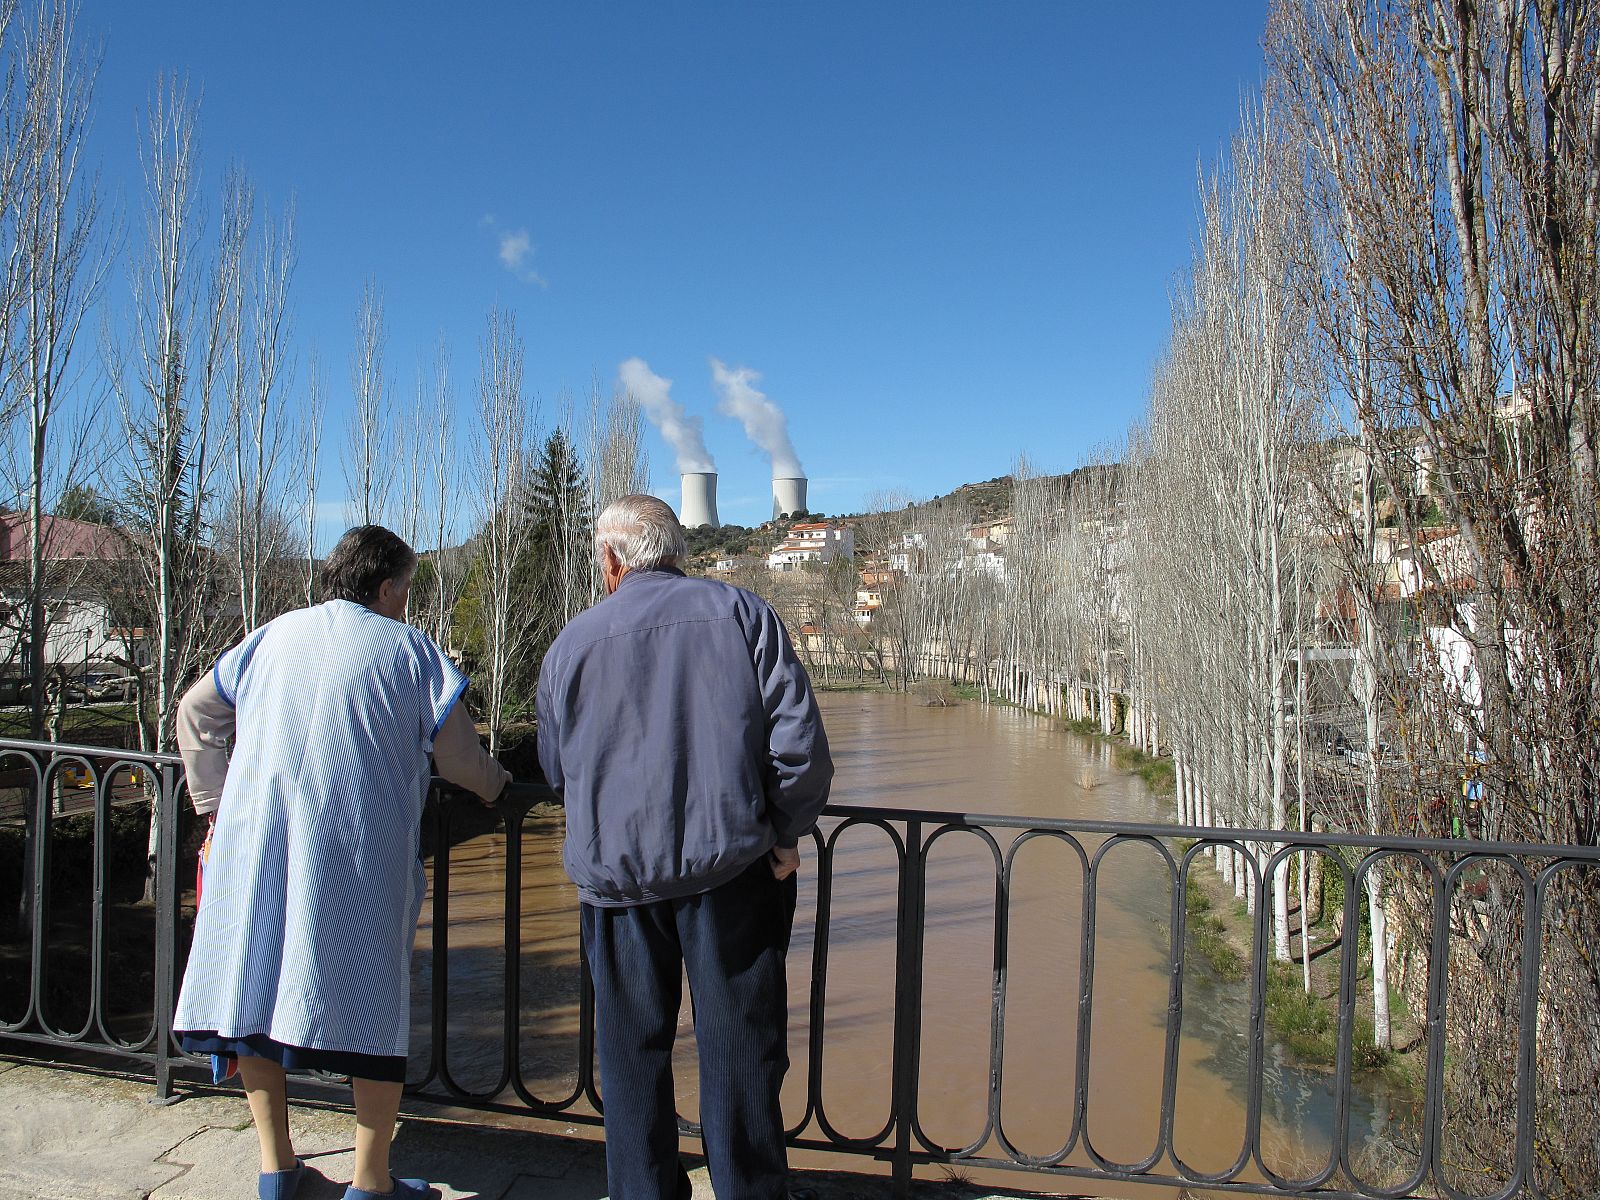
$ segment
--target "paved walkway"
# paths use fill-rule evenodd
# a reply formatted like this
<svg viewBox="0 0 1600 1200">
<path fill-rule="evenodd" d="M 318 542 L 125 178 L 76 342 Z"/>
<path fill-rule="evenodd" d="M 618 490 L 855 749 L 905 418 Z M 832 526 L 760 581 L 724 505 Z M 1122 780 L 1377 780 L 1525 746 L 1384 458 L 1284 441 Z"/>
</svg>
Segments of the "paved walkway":
<svg viewBox="0 0 1600 1200">
<path fill-rule="evenodd" d="M 241 1097 L 197 1091 L 168 1106 L 153 1104 L 150 1083 L 0 1059 L 0 1200 L 254 1200 L 258 1145 Z M 394 1143 L 393 1163 L 402 1174 L 429 1178 L 447 1200 L 602 1200 L 606 1194 L 603 1147 L 595 1140 L 418 1118 L 403 1118 Z M 352 1173 L 352 1117 L 346 1113 L 295 1104 L 292 1119 L 297 1150 L 315 1171 L 301 1187 L 296 1200 L 339 1200 Z M 886 1178 L 838 1172 L 800 1172 L 795 1181 L 816 1189 L 820 1200 L 888 1200 L 890 1189 Z M 919 1182 L 912 1191 L 921 1200 L 974 1200 L 989 1193 L 959 1183 Z M 704 1165 L 692 1171 L 696 1200 L 714 1200 Z"/>
</svg>

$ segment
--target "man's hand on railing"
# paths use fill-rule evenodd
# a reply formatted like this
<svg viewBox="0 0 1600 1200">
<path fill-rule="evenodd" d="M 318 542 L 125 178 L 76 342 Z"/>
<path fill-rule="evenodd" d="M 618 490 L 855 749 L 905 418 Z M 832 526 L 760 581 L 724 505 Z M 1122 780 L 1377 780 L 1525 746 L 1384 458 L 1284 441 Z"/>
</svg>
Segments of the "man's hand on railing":
<svg viewBox="0 0 1600 1200">
<path fill-rule="evenodd" d="M 786 847 L 774 846 L 770 853 L 771 864 L 774 876 L 781 881 L 796 873 L 800 864 L 800 853 L 798 847 Z"/>
</svg>

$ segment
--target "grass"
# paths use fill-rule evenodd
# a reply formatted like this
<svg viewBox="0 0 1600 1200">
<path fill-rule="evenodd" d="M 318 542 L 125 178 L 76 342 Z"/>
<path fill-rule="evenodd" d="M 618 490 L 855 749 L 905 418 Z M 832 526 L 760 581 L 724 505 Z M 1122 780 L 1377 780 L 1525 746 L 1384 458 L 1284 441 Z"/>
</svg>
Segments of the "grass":
<svg viewBox="0 0 1600 1200">
<path fill-rule="evenodd" d="M 1175 790 L 1175 766 L 1170 758 L 1150 755 L 1136 747 L 1119 741 L 1113 749 L 1113 760 L 1120 769 L 1128 770 L 1140 777 L 1151 791 L 1158 795 L 1172 795 Z"/>
<path fill-rule="evenodd" d="M 1266 1020 L 1273 1035 L 1303 1067 L 1331 1070 L 1337 1063 L 1339 1025 L 1336 995 L 1340 955 L 1332 954 L 1313 960 L 1311 992 L 1305 991 L 1300 963 L 1272 961 L 1267 966 Z M 1248 936 L 1253 922 L 1242 903 L 1229 892 L 1223 897 L 1220 877 L 1199 875 L 1197 862 L 1187 881 L 1186 904 L 1190 934 L 1188 951 L 1206 964 L 1219 980 L 1242 980 L 1250 974 L 1248 952 L 1239 950 L 1240 939 Z M 1364 993 L 1358 980 L 1356 1009 L 1352 1017 L 1351 1064 L 1354 1075 L 1377 1077 L 1401 1092 L 1416 1092 L 1424 1057 L 1416 1053 L 1385 1050 L 1374 1045 L 1374 1028 L 1370 1002 L 1370 965 L 1360 973 L 1368 988 Z M 1397 1025 L 1408 1019 L 1400 993 L 1391 988 L 1391 1009 Z M 1174 845 L 1185 852 L 1192 844 L 1180 839 Z"/>
<path fill-rule="evenodd" d="M 1269 1025 L 1301 1063 L 1308 1065 L 1332 1067 L 1336 1062 L 1338 1046 L 1338 1020 L 1334 1006 L 1314 991 L 1306 993 L 1298 967 L 1291 963 L 1275 962 L 1269 965 L 1267 985 L 1267 1016 Z M 1396 1064 L 1393 1052 L 1374 1045 L 1374 1026 L 1370 1014 L 1358 1010 L 1353 1017 L 1351 1043 L 1352 1069 L 1355 1073 L 1382 1072 L 1397 1079 L 1405 1074 L 1390 1071 Z"/>
<path fill-rule="evenodd" d="M 841 679 L 827 679 L 820 676 L 813 676 L 811 681 L 816 691 L 867 693 L 887 693 L 896 689 L 874 676 L 849 677 Z"/>
<path fill-rule="evenodd" d="M 1245 960 L 1229 938 L 1227 924 L 1213 913 L 1210 897 L 1191 872 L 1187 877 L 1185 901 L 1189 948 L 1203 960 L 1218 979 L 1228 981 L 1242 980 L 1247 973 Z"/>
<path fill-rule="evenodd" d="M 1113 747 L 1113 761 L 1118 768 L 1136 774 L 1155 795 L 1172 795 L 1176 788 L 1175 766 L 1169 757 L 1150 755 L 1128 742 L 1123 734 L 1105 735 L 1097 718 L 1063 719 L 1063 727 L 1069 732 L 1094 738 L 1111 743 Z"/>
<path fill-rule="evenodd" d="M 1291 964 L 1275 962 L 1269 968 L 1267 984 L 1267 1013 L 1269 1025 L 1300 1062 L 1317 1065 L 1333 1065 L 1337 1048 L 1337 1023 L 1333 1012 L 1318 997 L 1303 990 L 1302 981 Z"/>
<path fill-rule="evenodd" d="M 88 734 L 120 733 L 136 720 L 135 706 L 130 703 L 92 707 L 70 707 L 65 711 L 60 740 L 70 741 Z M 30 715 L 28 709 L 13 709 L 0 711 L 0 737 L 25 738 L 29 733 Z"/>
</svg>

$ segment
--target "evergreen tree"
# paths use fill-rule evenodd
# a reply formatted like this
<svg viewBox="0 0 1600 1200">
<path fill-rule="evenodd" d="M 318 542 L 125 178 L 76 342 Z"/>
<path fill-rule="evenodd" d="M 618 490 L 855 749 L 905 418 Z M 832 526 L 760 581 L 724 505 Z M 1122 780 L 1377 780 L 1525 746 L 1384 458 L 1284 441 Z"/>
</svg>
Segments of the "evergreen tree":
<svg viewBox="0 0 1600 1200">
<path fill-rule="evenodd" d="M 592 553 L 591 540 L 593 518 L 586 475 L 581 461 L 566 431 L 558 427 L 545 440 L 529 483 L 525 514 L 530 529 L 516 569 L 516 586 L 533 599 L 533 615 L 525 635 L 529 641 L 513 691 L 530 703 L 543 656 L 559 630 L 588 603 Z"/>
<path fill-rule="evenodd" d="M 81 484 L 74 484 L 65 489 L 55 506 L 55 517 L 112 527 L 119 525 L 122 515 L 115 501 L 103 495 L 93 487 Z"/>
</svg>

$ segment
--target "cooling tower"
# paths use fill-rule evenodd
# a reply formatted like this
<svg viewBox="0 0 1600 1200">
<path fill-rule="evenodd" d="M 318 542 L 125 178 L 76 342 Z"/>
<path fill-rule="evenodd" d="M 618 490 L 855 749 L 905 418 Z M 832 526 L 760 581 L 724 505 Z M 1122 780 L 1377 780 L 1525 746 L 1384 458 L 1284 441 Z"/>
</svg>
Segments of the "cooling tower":
<svg viewBox="0 0 1600 1200">
<path fill-rule="evenodd" d="M 806 511 L 807 480 L 802 477 L 773 478 L 774 519 L 782 519 Z"/>
<path fill-rule="evenodd" d="M 680 522 L 687 529 L 706 526 L 719 527 L 716 505 L 717 476 L 715 472 L 684 472 L 681 477 L 681 499 Z"/>
</svg>

